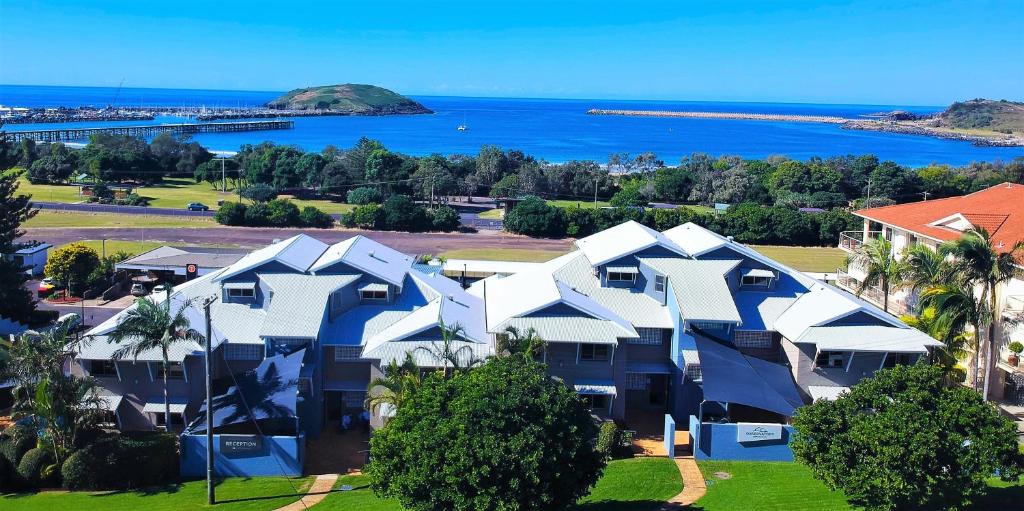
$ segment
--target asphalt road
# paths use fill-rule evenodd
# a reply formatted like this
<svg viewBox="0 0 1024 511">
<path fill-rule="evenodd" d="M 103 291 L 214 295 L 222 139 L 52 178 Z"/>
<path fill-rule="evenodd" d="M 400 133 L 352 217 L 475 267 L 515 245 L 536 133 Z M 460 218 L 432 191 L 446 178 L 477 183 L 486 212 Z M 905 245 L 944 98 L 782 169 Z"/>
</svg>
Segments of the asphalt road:
<svg viewBox="0 0 1024 511">
<path fill-rule="evenodd" d="M 23 239 L 44 241 L 57 246 L 75 241 L 103 239 L 113 240 L 170 242 L 182 244 L 204 244 L 252 248 L 261 246 L 302 233 L 309 235 L 328 243 L 335 243 L 357 235 L 363 235 L 408 254 L 435 254 L 451 250 L 471 248 L 486 248 L 495 249 L 506 248 L 557 251 L 568 251 L 572 244 L 567 240 L 539 239 L 505 233 L 500 231 L 482 231 L 478 233 L 414 233 L 371 231 L 340 229 L 292 229 L 225 227 L 203 228 L 28 228 Z"/>
</svg>

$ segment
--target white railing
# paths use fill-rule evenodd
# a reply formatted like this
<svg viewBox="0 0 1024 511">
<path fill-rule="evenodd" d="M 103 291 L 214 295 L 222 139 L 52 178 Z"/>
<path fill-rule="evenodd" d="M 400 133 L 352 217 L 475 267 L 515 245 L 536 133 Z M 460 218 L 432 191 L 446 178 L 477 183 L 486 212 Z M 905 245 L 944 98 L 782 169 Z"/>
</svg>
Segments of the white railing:
<svg viewBox="0 0 1024 511">
<path fill-rule="evenodd" d="M 856 294 L 861 282 L 854 278 L 841 269 L 837 269 L 837 274 L 836 285 L 841 288 L 853 294 Z M 890 292 L 888 300 L 888 313 L 898 316 L 911 313 L 912 309 L 905 299 L 894 297 Z M 885 296 L 880 287 L 874 286 L 870 286 L 861 292 L 859 297 L 881 308 L 884 304 Z"/>
<path fill-rule="evenodd" d="M 877 239 L 882 235 L 882 231 L 868 231 L 865 237 L 865 231 L 845 231 L 840 234 L 839 248 L 852 252 L 857 252 L 861 249 L 865 242 L 865 240 Z"/>
<path fill-rule="evenodd" d="M 1017 313 L 1024 312 L 1024 295 L 1011 295 L 1006 297 L 1004 311 L 1010 313 Z"/>
</svg>

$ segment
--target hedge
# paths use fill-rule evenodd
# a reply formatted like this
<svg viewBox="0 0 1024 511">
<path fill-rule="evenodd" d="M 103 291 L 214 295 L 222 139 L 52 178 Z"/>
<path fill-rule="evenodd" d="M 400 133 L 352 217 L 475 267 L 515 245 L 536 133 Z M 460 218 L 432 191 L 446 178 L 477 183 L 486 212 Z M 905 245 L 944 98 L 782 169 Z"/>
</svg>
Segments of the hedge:
<svg viewBox="0 0 1024 511">
<path fill-rule="evenodd" d="M 12 468 L 17 466 L 24 454 L 36 446 L 37 442 L 35 434 L 30 429 L 23 426 L 16 425 L 8 428 L 0 435 L 0 455 L 8 461 Z"/>
<path fill-rule="evenodd" d="M 296 205 L 287 199 L 275 199 L 268 202 L 249 205 L 228 201 L 223 203 L 214 216 L 215 221 L 223 225 L 259 227 L 267 226 L 274 227 L 303 227 L 328 228 L 332 226 L 334 221 L 330 215 L 312 206 L 307 206 L 300 211 Z"/>
<path fill-rule="evenodd" d="M 22 481 L 32 487 L 40 487 L 52 485 L 56 483 L 56 477 L 60 474 L 56 471 L 48 476 L 44 473 L 47 468 L 55 463 L 53 455 L 49 448 L 36 448 L 32 449 L 25 453 L 18 464 L 17 471 Z"/>
<path fill-rule="evenodd" d="M 103 437 L 72 454 L 64 463 L 61 469 L 64 485 L 68 490 L 107 490 L 128 489 L 159 485 L 176 480 L 179 474 L 179 463 L 177 439 L 174 435 L 162 434 L 150 434 L 135 438 L 119 435 Z"/>
</svg>

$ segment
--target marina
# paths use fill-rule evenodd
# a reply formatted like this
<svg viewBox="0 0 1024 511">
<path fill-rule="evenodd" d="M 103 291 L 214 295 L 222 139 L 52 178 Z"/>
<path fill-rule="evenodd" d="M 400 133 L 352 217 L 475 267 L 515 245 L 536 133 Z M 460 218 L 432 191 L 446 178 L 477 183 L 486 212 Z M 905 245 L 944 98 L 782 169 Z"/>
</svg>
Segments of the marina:
<svg viewBox="0 0 1024 511">
<path fill-rule="evenodd" d="M 82 128 L 67 128 L 10 132 L 9 136 L 16 142 L 26 139 L 45 142 L 56 142 L 84 140 L 95 134 L 124 135 L 138 137 L 149 137 L 162 132 L 181 134 L 240 132 L 294 129 L 294 121 L 288 120 L 221 122 L 211 123 L 187 123 L 129 126 L 94 127 Z"/>
</svg>

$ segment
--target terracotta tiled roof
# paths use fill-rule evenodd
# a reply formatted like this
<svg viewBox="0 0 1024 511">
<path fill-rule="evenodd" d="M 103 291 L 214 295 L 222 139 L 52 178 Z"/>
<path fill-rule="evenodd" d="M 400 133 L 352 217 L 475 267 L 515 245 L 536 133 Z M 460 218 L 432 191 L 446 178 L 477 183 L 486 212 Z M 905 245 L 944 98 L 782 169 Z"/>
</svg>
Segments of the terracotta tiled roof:
<svg viewBox="0 0 1024 511">
<path fill-rule="evenodd" d="M 1010 250 L 1015 243 L 1024 239 L 1024 184 L 1003 183 L 974 193 L 956 197 L 858 210 L 855 215 L 910 231 L 918 235 L 943 241 L 956 239 L 961 235 L 960 231 L 948 227 L 932 225 L 938 221 L 959 214 L 974 226 L 985 228 L 992 236 L 997 249 L 1003 252 Z"/>
</svg>

